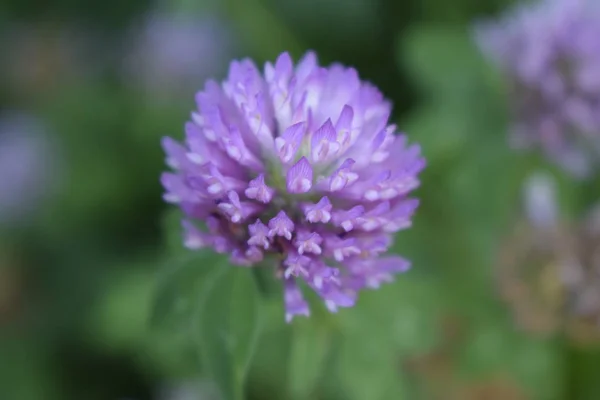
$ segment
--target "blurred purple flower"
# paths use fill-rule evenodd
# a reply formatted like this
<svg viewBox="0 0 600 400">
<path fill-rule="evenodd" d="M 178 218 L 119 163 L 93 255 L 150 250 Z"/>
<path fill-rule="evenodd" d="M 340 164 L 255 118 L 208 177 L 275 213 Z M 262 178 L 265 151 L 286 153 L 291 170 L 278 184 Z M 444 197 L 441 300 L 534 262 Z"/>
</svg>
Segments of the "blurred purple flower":
<svg viewBox="0 0 600 400">
<path fill-rule="evenodd" d="M 227 28 L 226 23 L 211 15 L 199 17 L 186 14 L 153 12 L 132 30 L 126 51 L 124 70 L 127 79 L 152 93 L 159 93 L 163 96 L 169 93 L 181 93 L 197 87 L 206 79 L 224 70 L 231 55 L 233 44 L 232 34 Z"/>
<path fill-rule="evenodd" d="M 162 182 L 166 190 L 165 200 L 179 205 L 185 213 L 185 242 L 190 248 L 211 247 L 221 253 L 229 253 L 234 264 L 253 266 L 269 254 L 278 260 L 277 274 L 284 283 L 286 315 L 288 322 L 295 315 L 309 315 L 309 308 L 297 283 L 301 280 L 321 297 L 330 311 L 353 305 L 358 290 L 376 287 L 409 268 L 409 262 L 398 256 L 383 256 L 392 242 L 392 234 L 409 226 L 418 201 L 406 196 L 419 185 L 418 175 L 425 165 L 418 146 L 408 145 L 405 135 L 395 136 L 396 126 L 388 124 L 391 107 L 376 88 L 360 80 L 356 70 L 336 64 L 326 68 L 319 66 L 315 55 L 309 52 L 295 67 L 288 53 L 282 53 L 274 65 L 267 63 L 263 75 L 250 60 L 235 61 L 231 64 L 228 77 L 221 85 L 211 80 L 196 97 L 198 108 L 186 126 L 186 139 L 183 146 L 168 137 L 163 142 L 168 164 L 176 172 L 163 174 Z M 197 229 L 190 221 L 205 221 L 206 229 Z"/>
<path fill-rule="evenodd" d="M 20 221 L 36 208 L 48 193 L 55 168 L 52 147 L 40 122 L 31 116 L 18 114 L 11 114 L 0 117 L 0 169 L 2 173 L 0 177 L 0 224 L 11 223 Z"/>
<path fill-rule="evenodd" d="M 552 334 L 559 330 L 565 331 L 571 339 L 579 342 L 600 341 L 600 205 L 596 205 L 581 217 L 569 222 L 560 216 L 556 182 L 551 175 L 537 172 L 527 180 L 524 188 L 525 218 L 518 220 L 513 229 L 501 245 L 496 273 L 501 296 L 511 308 L 517 324 L 527 330 L 540 334 Z"/>
<path fill-rule="evenodd" d="M 600 147 L 600 2 L 593 0 L 541 0 L 522 5 L 510 11 L 501 20 L 481 23 L 476 28 L 476 40 L 487 57 L 494 62 L 511 81 L 513 89 L 511 102 L 513 114 L 512 138 L 516 147 L 541 147 L 549 157 L 575 176 L 586 177 L 599 165 Z"/>
</svg>

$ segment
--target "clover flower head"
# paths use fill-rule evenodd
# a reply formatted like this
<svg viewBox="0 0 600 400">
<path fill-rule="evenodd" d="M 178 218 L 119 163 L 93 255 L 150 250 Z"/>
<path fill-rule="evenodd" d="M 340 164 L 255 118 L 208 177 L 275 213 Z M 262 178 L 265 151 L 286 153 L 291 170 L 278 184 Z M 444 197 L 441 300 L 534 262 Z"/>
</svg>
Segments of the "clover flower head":
<svg viewBox="0 0 600 400">
<path fill-rule="evenodd" d="M 541 0 L 521 5 L 511 10 L 502 18 L 496 21 L 487 21 L 477 25 L 475 31 L 476 40 L 483 52 L 503 73 L 511 83 L 511 104 L 513 116 L 511 138 L 518 148 L 540 147 L 550 158 L 576 177 L 586 177 L 599 165 L 600 149 L 600 3 L 595 0 Z"/>
<path fill-rule="evenodd" d="M 318 66 L 316 55 L 309 52 L 295 66 L 287 53 L 280 54 L 274 65 L 267 63 L 262 74 L 250 60 L 232 61 L 227 78 L 222 84 L 210 80 L 196 97 L 198 107 L 185 127 L 186 139 L 182 145 L 169 138 L 162 140 L 168 164 L 174 171 L 162 174 L 165 201 L 179 205 L 185 214 L 184 243 L 192 249 L 209 247 L 220 253 L 230 253 L 232 263 L 251 267 L 265 258 L 274 260 L 277 277 L 282 280 L 287 321 L 298 315 L 309 315 L 309 309 L 303 296 L 300 283 L 314 290 L 332 312 L 354 304 L 358 292 L 365 288 L 377 288 L 381 283 L 390 281 L 395 273 L 406 271 L 410 264 L 399 256 L 384 256 L 392 241 L 391 235 L 409 226 L 418 202 L 408 196 L 419 184 L 418 175 L 425 165 L 418 146 L 408 144 L 405 136 L 395 134 L 396 127 L 389 124 L 390 106 L 376 88 L 360 80 L 356 71 L 337 64 L 327 67 Z M 199 221 L 205 221 L 205 228 L 195 227 Z"/>
</svg>

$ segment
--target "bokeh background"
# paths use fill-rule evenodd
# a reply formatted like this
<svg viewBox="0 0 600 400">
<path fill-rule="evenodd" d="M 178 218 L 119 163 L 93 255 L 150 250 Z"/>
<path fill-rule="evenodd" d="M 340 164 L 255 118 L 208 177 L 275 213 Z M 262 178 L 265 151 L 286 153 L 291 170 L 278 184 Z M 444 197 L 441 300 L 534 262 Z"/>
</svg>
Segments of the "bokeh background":
<svg viewBox="0 0 600 400">
<path fill-rule="evenodd" d="M 176 213 L 163 205 L 158 177 L 165 167 L 159 139 L 166 134 L 180 139 L 196 93 L 207 77 L 224 78 L 230 59 L 250 56 L 260 65 L 288 49 L 296 60 L 308 49 L 315 49 L 322 63 L 337 61 L 357 67 L 362 78 L 375 83 L 395 105 L 393 118 L 414 142 L 419 142 L 428 161 L 417 196 L 423 201 L 411 229 L 398 234 L 394 250 L 412 260 L 413 269 L 382 289 L 363 294 L 356 307 L 332 316 L 324 312 L 285 325 L 280 299 L 260 300 L 257 337 L 244 388 L 248 399 L 417 400 L 600 399 L 600 358 L 593 323 L 570 317 L 561 282 L 551 271 L 573 251 L 594 253 L 597 237 L 581 239 L 580 228 L 599 193 L 597 184 L 572 180 L 534 153 L 514 153 L 507 144 L 507 101 L 504 82 L 479 53 L 472 38 L 472 24 L 481 18 L 495 16 L 513 2 L 506 0 L 278 0 L 80 1 L 2 0 L 0 12 L 0 400 L 171 400 L 218 399 L 215 385 L 202 362 L 202 325 L 211 320 L 197 318 L 205 269 L 216 262 L 210 255 L 192 256 L 182 248 Z M 549 202 L 555 229 L 538 229 L 534 213 Z M 525 207 L 523 192 L 539 202 Z M 244 302 L 242 291 L 233 300 Z"/>
</svg>

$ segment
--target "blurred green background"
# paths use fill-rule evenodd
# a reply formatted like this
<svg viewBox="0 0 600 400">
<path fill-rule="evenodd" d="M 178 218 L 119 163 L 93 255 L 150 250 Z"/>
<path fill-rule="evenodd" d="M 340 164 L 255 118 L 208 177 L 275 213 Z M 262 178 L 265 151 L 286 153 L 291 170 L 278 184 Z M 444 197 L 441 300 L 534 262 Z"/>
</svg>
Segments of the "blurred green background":
<svg viewBox="0 0 600 400">
<path fill-rule="evenodd" d="M 506 102 L 502 81 L 478 53 L 470 35 L 471 24 L 479 18 L 495 16 L 512 2 L 505 0 L 281 0 L 79 1 L 3 0 L 0 11 L 0 400 L 145 400 L 219 399 L 215 382 L 208 373 L 204 355 L 221 360 L 204 328 L 214 323 L 211 316 L 226 312 L 225 299 L 249 304 L 229 329 L 246 343 L 235 361 L 246 374 L 245 392 L 248 399 L 417 400 L 600 399 L 600 354 L 593 335 L 574 339 L 567 328 L 527 329 L 515 322 L 514 314 L 527 305 L 502 298 L 497 270 L 504 252 L 517 251 L 513 231 L 525 221 L 520 197 L 527 175 L 542 168 L 555 178 L 564 224 L 577 221 L 593 203 L 598 192 L 592 183 L 573 182 L 533 154 L 515 154 L 508 148 Z M 191 255 L 182 248 L 176 212 L 163 205 L 158 177 L 165 167 L 159 141 L 164 134 L 182 138 L 183 125 L 194 105 L 193 95 L 207 77 L 223 78 L 230 59 L 249 56 L 260 65 L 288 49 L 296 60 L 308 49 L 315 49 L 322 63 L 337 61 L 356 67 L 364 79 L 374 82 L 395 105 L 393 118 L 414 142 L 419 142 L 428 161 L 417 195 L 422 202 L 412 228 L 398 234 L 394 250 L 412 261 L 414 269 L 382 289 L 362 294 L 356 307 L 330 316 L 316 305 L 313 317 L 286 325 L 279 298 L 260 299 L 242 287 L 230 287 L 222 280 L 206 288 L 207 273 L 221 260 L 209 254 Z M 543 278 L 540 274 L 516 282 L 534 292 Z M 556 313 L 564 320 L 563 310 L 550 300 L 540 312 Z"/>
</svg>

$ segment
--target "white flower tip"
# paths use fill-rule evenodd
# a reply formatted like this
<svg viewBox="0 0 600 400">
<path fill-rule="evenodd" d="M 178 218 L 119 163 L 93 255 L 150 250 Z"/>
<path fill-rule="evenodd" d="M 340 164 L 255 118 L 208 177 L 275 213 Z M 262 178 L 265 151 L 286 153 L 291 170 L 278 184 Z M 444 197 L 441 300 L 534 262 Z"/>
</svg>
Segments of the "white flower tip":
<svg viewBox="0 0 600 400">
<path fill-rule="evenodd" d="M 347 232 L 351 231 L 353 229 L 353 225 L 352 222 L 347 220 L 348 221 L 344 221 L 341 223 L 341 227 Z"/>
<path fill-rule="evenodd" d="M 173 203 L 179 203 L 181 202 L 181 198 L 175 194 L 173 193 L 168 193 L 163 196 L 163 197 L 166 202 Z"/>
<path fill-rule="evenodd" d="M 372 190 L 367 190 L 364 195 L 364 198 L 367 200 L 371 201 L 375 201 L 379 199 L 380 197 L 379 193 L 375 190 L 374 190 L 370 189 Z"/>
</svg>

